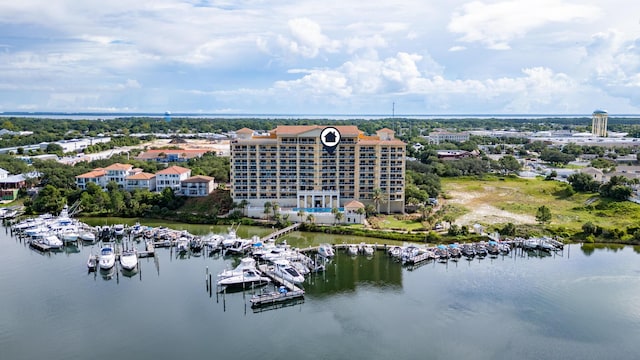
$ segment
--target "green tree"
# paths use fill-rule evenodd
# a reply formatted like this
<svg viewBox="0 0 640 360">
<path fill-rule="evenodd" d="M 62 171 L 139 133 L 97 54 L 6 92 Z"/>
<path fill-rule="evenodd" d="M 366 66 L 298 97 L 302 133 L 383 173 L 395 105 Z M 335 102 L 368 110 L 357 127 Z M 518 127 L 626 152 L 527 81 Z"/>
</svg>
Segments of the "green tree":
<svg viewBox="0 0 640 360">
<path fill-rule="evenodd" d="M 550 212 L 549 208 L 544 205 L 537 209 L 536 217 L 536 221 L 540 223 L 541 224 L 545 224 L 550 222 L 552 217 L 551 210 Z"/>
<path fill-rule="evenodd" d="M 264 209 L 263 213 L 264 213 L 267 219 L 268 219 L 271 212 L 272 207 L 272 203 L 269 201 L 268 201 L 264 203 Z"/>
<path fill-rule="evenodd" d="M 379 188 L 375 188 L 373 191 L 372 196 L 371 198 L 374 204 L 376 209 L 376 213 L 378 213 L 380 212 L 379 205 L 383 198 L 383 193 L 381 189 Z"/>
<path fill-rule="evenodd" d="M 247 216 L 246 209 L 247 211 L 247 207 L 249 204 L 248 200 L 244 199 L 240 201 L 239 205 L 242 210 L 242 214 L 243 216 Z"/>
<path fill-rule="evenodd" d="M 62 195 L 60 190 L 51 185 L 46 185 L 40 191 L 36 197 L 33 201 L 32 206 L 32 210 L 39 213 L 45 213 L 58 214 L 62 209 L 66 202 L 66 199 Z"/>
<path fill-rule="evenodd" d="M 521 165 L 515 157 L 511 155 L 506 155 L 499 159 L 498 163 L 499 163 L 501 171 L 506 174 L 518 172 L 521 168 Z"/>
<path fill-rule="evenodd" d="M 308 223 L 313 224 L 314 224 L 316 219 L 314 214 L 311 213 L 307 215 L 306 219 Z"/>
</svg>

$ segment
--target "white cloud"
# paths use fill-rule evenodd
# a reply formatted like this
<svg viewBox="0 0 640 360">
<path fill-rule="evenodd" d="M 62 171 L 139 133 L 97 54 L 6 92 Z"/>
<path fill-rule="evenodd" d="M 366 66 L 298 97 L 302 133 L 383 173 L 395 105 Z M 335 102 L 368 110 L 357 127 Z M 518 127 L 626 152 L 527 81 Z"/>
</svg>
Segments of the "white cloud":
<svg viewBox="0 0 640 360">
<path fill-rule="evenodd" d="M 457 40 L 470 43 L 479 42 L 492 49 L 503 50 L 510 48 L 509 42 L 514 39 L 522 37 L 529 32 L 535 29 L 540 28 L 551 23 L 570 23 L 580 21 L 592 21 L 598 18 L 600 12 L 596 6 L 567 3 L 562 0 L 516 0 L 491 3 L 476 1 L 465 4 L 454 13 L 448 25 L 448 30 L 463 35 Z"/>
<path fill-rule="evenodd" d="M 291 38 L 279 37 L 279 43 L 291 53 L 309 58 L 313 58 L 317 56 L 321 50 L 329 52 L 336 52 L 340 47 L 340 42 L 330 39 L 322 33 L 322 30 L 319 24 L 307 18 L 297 18 L 289 21 L 288 24 Z"/>
</svg>

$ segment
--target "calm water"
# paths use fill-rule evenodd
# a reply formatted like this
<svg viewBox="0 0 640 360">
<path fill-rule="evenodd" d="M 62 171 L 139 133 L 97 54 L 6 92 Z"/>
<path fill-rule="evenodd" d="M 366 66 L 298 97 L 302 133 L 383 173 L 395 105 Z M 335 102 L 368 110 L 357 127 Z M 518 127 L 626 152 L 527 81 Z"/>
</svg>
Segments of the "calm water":
<svg viewBox="0 0 640 360">
<path fill-rule="evenodd" d="M 360 257 L 352 259 L 341 251 L 325 273 L 307 279 L 305 303 L 255 313 L 248 304 L 249 296 L 240 292 L 210 297 L 205 288 L 206 267 L 214 274 L 236 263 L 230 258 L 193 257 L 180 259 L 167 249 L 158 249 L 157 259 L 142 259 L 139 273 L 133 275 L 86 273 L 86 257 L 98 247 L 80 247 L 77 251 L 41 255 L 1 231 L 0 238 L 3 246 L 0 256 L 0 359 L 212 359 L 280 359 L 284 358 L 345 359 L 636 359 L 640 334 L 640 255 L 630 247 L 586 250 L 575 244 L 557 256 L 537 257 L 517 256 L 443 264 L 431 263 L 412 270 L 403 268 L 380 253 L 371 259 Z M 289 241 L 308 242 L 311 235 L 297 233 Z M 336 243 L 352 240 L 334 237 Z"/>
</svg>

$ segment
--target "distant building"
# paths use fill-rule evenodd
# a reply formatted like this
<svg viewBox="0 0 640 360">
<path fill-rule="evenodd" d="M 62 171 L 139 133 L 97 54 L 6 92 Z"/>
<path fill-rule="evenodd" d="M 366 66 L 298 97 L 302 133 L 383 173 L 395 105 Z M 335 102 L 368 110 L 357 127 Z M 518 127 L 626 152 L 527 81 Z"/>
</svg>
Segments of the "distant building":
<svg viewBox="0 0 640 360">
<path fill-rule="evenodd" d="M 175 193 L 180 193 L 181 189 L 181 182 L 185 180 L 191 176 L 191 169 L 185 168 L 178 166 L 172 166 L 168 168 L 157 172 L 156 175 L 156 188 L 158 192 L 162 192 L 166 188 L 172 188 Z"/>
<path fill-rule="evenodd" d="M 595 110 L 592 115 L 592 135 L 600 137 L 607 137 L 607 129 L 608 115 L 607 111 L 603 110 Z"/>
<path fill-rule="evenodd" d="M 154 150 L 149 150 L 141 153 L 135 158 L 138 160 L 150 161 L 163 162 L 185 162 L 193 158 L 197 158 L 201 157 L 211 150 L 197 149 L 156 149 Z"/>
<path fill-rule="evenodd" d="M 215 183 L 214 178 L 209 176 L 197 175 L 186 179 L 181 182 L 181 189 L 182 195 L 187 196 L 194 197 L 207 196 L 215 190 Z"/>
<path fill-rule="evenodd" d="M 137 189 L 145 189 L 151 191 L 155 191 L 156 187 L 156 175 L 154 174 L 144 172 L 141 172 L 125 177 L 126 183 L 125 190 L 131 191 Z"/>
<path fill-rule="evenodd" d="M 97 168 L 89 172 L 79 175 L 75 177 L 76 181 L 76 186 L 82 190 L 86 190 L 89 183 L 94 183 L 102 188 L 106 188 L 106 173 L 105 169 L 101 168 Z"/>
<path fill-rule="evenodd" d="M 457 133 L 445 131 L 438 131 L 436 132 L 431 132 L 428 137 L 429 143 L 434 144 L 439 144 L 443 142 L 464 142 L 469 140 L 469 132 L 457 132 Z"/>
<path fill-rule="evenodd" d="M 476 150 L 469 152 L 471 151 L 459 150 L 438 150 L 437 152 L 437 156 L 439 159 L 446 160 L 457 160 L 459 159 L 478 156 L 479 154 Z"/>
</svg>

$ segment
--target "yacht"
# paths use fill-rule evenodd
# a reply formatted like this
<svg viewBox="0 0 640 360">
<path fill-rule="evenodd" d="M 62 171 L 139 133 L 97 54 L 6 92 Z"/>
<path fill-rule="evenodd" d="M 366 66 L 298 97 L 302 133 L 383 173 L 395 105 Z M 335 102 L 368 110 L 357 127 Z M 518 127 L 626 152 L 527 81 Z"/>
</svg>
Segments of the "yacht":
<svg viewBox="0 0 640 360">
<path fill-rule="evenodd" d="M 98 262 L 96 258 L 93 254 L 90 254 L 90 255 L 87 261 L 87 266 L 89 271 L 95 271 L 98 265 Z"/>
<path fill-rule="evenodd" d="M 282 278 L 283 280 L 298 284 L 303 283 L 305 279 L 304 276 L 299 273 L 291 264 L 288 260 L 284 259 L 279 259 L 274 262 L 273 270 L 274 274 Z"/>
<path fill-rule="evenodd" d="M 52 249 L 59 249 L 63 247 L 63 242 L 55 235 L 50 235 L 44 236 L 40 241 L 44 244 L 48 246 Z"/>
<path fill-rule="evenodd" d="M 101 248 L 100 254 L 99 265 L 101 269 L 106 270 L 111 269 L 115 264 L 115 251 L 112 245 L 106 244 Z"/>
<path fill-rule="evenodd" d="M 123 224 L 115 224 L 113 227 L 113 234 L 116 236 L 123 236 L 125 232 L 125 225 Z"/>
<path fill-rule="evenodd" d="M 78 237 L 81 241 L 92 243 L 96 241 L 96 236 L 94 232 L 90 230 L 86 229 L 87 230 L 80 231 Z"/>
<path fill-rule="evenodd" d="M 244 285 L 263 285 L 268 283 L 270 279 L 262 274 L 256 267 L 256 261 L 252 258 L 249 257 L 241 259 L 240 263 L 236 268 L 224 271 L 219 274 L 217 282 L 218 286 L 231 287 L 240 287 Z"/>
<path fill-rule="evenodd" d="M 120 263 L 123 269 L 127 270 L 131 270 L 135 269 L 138 263 L 137 254 L 135 250 L 125 250 L 120 256 Z"/>
<path fill-rule="evenodd" d="M 364 255 L 369 256 L 373 256 L 375 252 L 375 251 L 374 247 L 370 244 L 367 244 L 362 247 L 362 251 Z"/>
<path fill-rule="evenodd" d="M 319 245 L 318 250 L 318 254 L 323 257 L 328 258 L 334 257 L 335 253 L 333 247 L 329 244 L 324 243 Z"/>
<path fill-rule="evenodd" d="M 185 254 L 188 252 L 189 248 L 189 239 L 185 237 L 180 237 L 176 243 L 176 250 L 178 254 Z"/>
<path fill-rule="evenodd" d="M 354 256 L 358 255 L 359 249 L 358 251 L 358 246 L 354 244 L 352 244 L 348 246 L 347 253 L 352 256 Z"/>
</svg>

